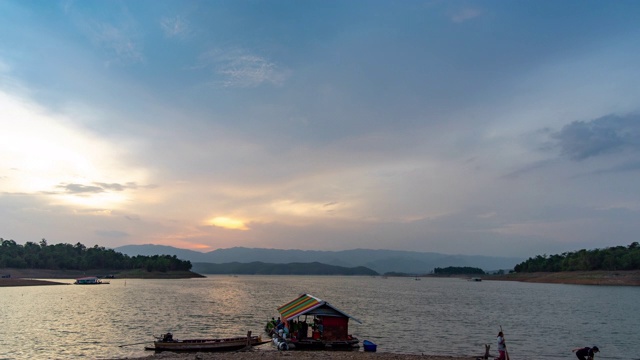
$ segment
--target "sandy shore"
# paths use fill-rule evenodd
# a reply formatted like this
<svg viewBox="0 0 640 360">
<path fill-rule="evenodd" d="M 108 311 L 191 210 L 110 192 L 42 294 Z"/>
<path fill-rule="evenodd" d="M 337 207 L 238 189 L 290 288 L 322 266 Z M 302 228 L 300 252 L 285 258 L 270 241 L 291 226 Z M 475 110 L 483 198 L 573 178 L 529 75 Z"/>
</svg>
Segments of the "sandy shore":
<svg viewBox="0 0 640 360">
<path fill-rule="evenodd" d="M 11 278 L 7 279 L 0 279 L 0 287 L 28 286 L 34 286 L 55 285 L 68 285 L 69 283 L 56 282 L 41 280 L 31 279 L 15 278 Z"/>
<path fill-rule="evenodd" d="M 482 280 L 497 281 L 511 281 L 567 284 L 590 285 L 635 286 L 640 286 L 640 270 L 633 270 L 631 271 L 583 271 L 548 273 L 517 273 L 501 275 L 485 275 L 481 276 Z M 44 281 L 38 279 L 70 279 L 104 273 L 106 270 L 80 271 L 48 270 L 36 269 L 0 269 L 0 274 L 11 274 L 11 279 L 0 279 L 0 287 L 5 286 L 22 286 L 45 285 L 54 285 L 65 284 L 64 282 Z M 148 278 L 163 278 L 163 275 L 168 278 L 166 274 L 151 274 Z M 115 277 L 122 278 L 132 278 L 138 276 L 128 276 L 120 274 Z M 183 278 L 191 277 L 188 274 L 177 274 L 176 276 Z"/>
<path fill-rule="evenodd" d="M 165 278 L 169 279 L 184 278 L 205 277 L 199 274 L 184 271 L 180 272 L 169 272 L 165 273 L 155 272 L 149 273 L 145 272 L 141 274 L 138 272 L 130 271 L 120 272 L 103 269 L 85 270 L 87 271 L 75 270 L 63 270 L 31 269 L 0 268 L 0 275 L 9 275 L 9 278 L 0 278 L 0 287 L 21 286 L 56 285 L 67 285 L 73 283 L 73 279 L 89 276 L 96 276 L 113 275 L 117 278 L 125 279 L 132 278 L 149 278 L 160 279 Z"/>
<path fill-rule="evenodd" d="M 545 283 L 588 285 L 630 286 L 640 286 L 640 270 L 631 270 L 629 271 L 583 271 L 561 272 L 516 273 L 510 274 L 500 275 L 482 276 L 483 280 L 516 281 L 524 282 Z"/>
<path fill-rule="evenodd" d="M 385 360 L 463 360 L 477 359 L 472 356 L 462 357 L 458 357 L 435 355 L 416 355 L 385 353 L 358 352 L 352 351 L 343 352 L 333 351 L 286 351 L 264 350 L 254 349 L 249 351 L 242 351 L 218 353 L 191 353 L 181 354 L 164 352 L 142 357 L 127 359 L 132 359 L 141 360 L 145 359 L 152 360 L 214 360 L 258 360 L 275 359 L 288 360 L 292 359 L 315 360 L 374 360 L 378 359 Z"/>
</svg>

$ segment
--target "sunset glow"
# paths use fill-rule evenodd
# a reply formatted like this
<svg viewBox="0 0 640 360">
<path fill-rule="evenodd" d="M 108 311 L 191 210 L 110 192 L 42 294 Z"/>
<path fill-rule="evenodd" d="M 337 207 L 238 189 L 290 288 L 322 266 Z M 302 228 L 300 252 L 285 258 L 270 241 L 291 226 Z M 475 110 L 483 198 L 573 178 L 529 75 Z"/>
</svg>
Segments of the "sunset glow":
<svg viewBox="0 0 640 360">
<path fill-rule="evenodd" d="M 283 2 L 276 6 L 247 6 L 247 1 L 213 2 L 168 1 L 102 2 L 62 1 L 45 2 L 0 0 L 0 207 L 0 230 L 20 243 L 46 239 L 112 247 L 133 244 L 157 244 L 203 250 L 241 246 L 317 250 L 386 249 L 494 256 L 528 256 L 632 243 L 640 231 L 640 194 L 637 190 L 640 152 L 640 47 L 638 45 L 640 2 L 502 2 L 498 1 L 354 2 Z"/>
<path fill-rule="evenodd" d="M 217 227 L 234 230 L 250 230 L 241 220 L 225 217 L 215 217 L 209 221 L 210 224 Z"/>
</svg>

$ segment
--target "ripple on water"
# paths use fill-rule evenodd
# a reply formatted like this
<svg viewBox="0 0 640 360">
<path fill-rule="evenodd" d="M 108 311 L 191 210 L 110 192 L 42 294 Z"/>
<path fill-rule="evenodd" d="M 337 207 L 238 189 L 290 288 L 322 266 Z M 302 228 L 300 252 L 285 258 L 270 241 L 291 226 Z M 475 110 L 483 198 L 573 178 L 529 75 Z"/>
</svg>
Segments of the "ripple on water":
<svg viewBox="0 0 640 360">
<path fill-rule="evenodd" d="M 487 281 L 471 282 L 458 279 L 425 279 L 365 277 L 217 276 L 203 279 L 181 280 L 159 280 L 115 279 L 106 286 L 64 286 L 0 288 L 0 358 L 17 359 L 47 358 L 64 359 L 146 356 L 142 345 L 119 347 L 124 344 L 151 341 L 154 336 L 171 330 L 178 338 L 199 337 L 219 337 L 243 335 L 249 330 L 259 334 L 266 321 L 276 314 L 277 307 L 305 292 L 318 296 L 364 323 L 350 322 L 350 331 L 358 337 L 375 341 L 383 352 L 459 355 L 482 355 L 485 343 L 494 344 L 500 325 L 504 327 L 511 354 L 525 360 L 537 358 L 563 359 L 572 357 L 571 348 L 596 344 L 603 350 L 598 358 L 626 360 L 636 358 L 640 350 L 640 325 L 633 314 L 640 314 L 639 287 L 603 287 Z"/>
</svg>

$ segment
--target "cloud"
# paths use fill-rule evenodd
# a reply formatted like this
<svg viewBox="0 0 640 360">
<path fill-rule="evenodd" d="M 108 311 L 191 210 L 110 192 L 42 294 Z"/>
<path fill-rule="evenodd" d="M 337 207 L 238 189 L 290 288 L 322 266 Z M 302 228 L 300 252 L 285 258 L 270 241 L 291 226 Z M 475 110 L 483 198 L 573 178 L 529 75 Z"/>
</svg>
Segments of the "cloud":
<svg viewBox="0 0 640 360">
<path fill-rule="evenodd" d="M 206 53 L 200 57 L 201 67 L 209 67 L 213 68 L 214 72 L 221 77 L 220 83 L 223 87 L 236 88 L 252 88 L 257 87 L 265 83 L 269 83 L 273 85 L 282 85 L 288 76 L 287 71 L 281 69 L 274 63 L 262 57 L 247 52 L 243 50 L 229 51 L 225 52 L 217 50 L 213 50 Z"/>
<path fill-rule="evenodd" d="M 215 217 L 209 221 L 210 225 L 233 230 L 242 230 L 244 231 L 249 230 L 249 227 L 241 220 L 233 218 L 227 217 Z"/>
<path fill-rule="evenodd" d="M 130 190 L 153 187 L 138 184 L 145 183 L 146 176 L 139 166 L 130 166 L 123 154 L 128 150 L 123 141 L 116 143 L 109 141 L 86 129 L 78 126 L 74 118 L 62 113 L 56 113 L 35 103 L 29 98 L 16 96 L 0 91 L 0 117 L 11 121 L 0 122 L 0 131 L 3 135 L 3 140 L 0 144 L 0 175 L 4 192 L 12 194 L 29 194 L 37 197 L 46 196 L 54 203 L 86 208 L 110 208 L 123 204 L 132 195 Z"/>
<path fill-rule="evenodd" d="M 64 190 L 64 192 L 70 194 L 93 194 L 106 192 L 111 191 L 123 191 L 129 189 L 136 189 L 140 187 L 136 183 L 130 182 L 125 184 L 113 183 L 103 183 L 97 182 L 92 185 L 86 185 L 75 183 L 71 183 L 61 184 L 56 187 Z"/>
<path fill-rule="evenodd" d="M 138 63 L 144 61 L 144 57 L 140 48 L 140 46 L 127 31 L 118 28 L 110 24 L 101 24 L 97 26 L 97 30 L 94 34 L 94 40 L 100 45 L 116 54 L 118 61 L 126 63 Z"/>
<path fill-rule="evenodd" d="M 102 187 L 94 186 L 88 186 L 80 184 L 65 184 L 63 185 L 58 186 L 58 188 L 62 188 L 67 193 L 77 194 L 96 193 L 101 193 L 105 191 Z"/>
<path fill-rule="evenodd" d="M 589 158 L 626 150 L 631 150 L 636 151 L 640 149 L 640 116 L 636 114 L 623 116 L 613 115 L 608 115 L 588 122 L 582 121 L 575 121 L 565 126 L 558 132 L 551 134 L 552 138 L 556 140 L 563 154 L 576 161 L 581 161 Z"/>
<path fill-rule="evenodd" d="M 183 37 L 189 34 L 191 30 L 189 25 L 187 21 L 183 18 L 179 16 L 174 17 L 176 18 L 164 18 L 160 21 L 160 25 L 166 36 L 171 38 L 176 37 Z"/>
<path fill-rule="evenodd" d="M 528 174 L 539 170 L 544 169 L 555 163 L 551 160 L 540 160 L 542 161 L 537 161 L 519 168 L 507 174 L 502 176 L 502 178 L 509 179 L 515 179 Z"/>
<path fill-rule="evenodd" d="M 458 11 L 451 16 L 451 20 L 455 23 L 461 23 L 475 18 L 481 16 L 483 12 L 481 10 L 474 8 L 463 8 Z"/>
<path fill-rule="evenodd" d="M 128 64 L 144 62 L 144 58 L 135 21 L 126 8 L 115 17 L 110 17 L 106 20 L 100 20 L 96 17 L 107 17 L 107 12 L 98 12 L 91 14 L 79 3 L 71 5 L 64 6 L 64 12 L 82 34 L 94 44 L 109 53 L 113 54 L 117 58 L 107 61 L 108 64 L 113 63 Z M 116 22 L 111 20 L 115 18 Z"/>
<path fill-rule="evenodd" d="M 608 174 L 623 173 L 640 172 L 640 161 L 629 161 L 617 165 L 602 169 L 601 169 L 587 173 L 581 174 L 574 176 L 574 178 L 581 178 L 588 177 L 592 175 L 603 175 Z"/>
</svg>

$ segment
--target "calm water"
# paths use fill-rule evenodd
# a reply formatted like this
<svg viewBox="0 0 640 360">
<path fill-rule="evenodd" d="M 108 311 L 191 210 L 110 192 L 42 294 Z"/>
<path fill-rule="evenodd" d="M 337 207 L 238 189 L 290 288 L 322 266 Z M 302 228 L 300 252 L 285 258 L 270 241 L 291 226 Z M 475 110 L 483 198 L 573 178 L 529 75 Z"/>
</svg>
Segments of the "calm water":
<svg viewBox="0 0 640 360">
<path fill-rule="evenodd" d="M 260 334 L 265 322 L 276 314 L 275 308 L 306 292 L 317 296 L 363 322 L 350 321 L 350 331 L 359 338 L 373 340 L 382 352 L 455 355 L 483 355 L 485 342 L 492 345 L 491 354 L 497 354 L 495 338 L 502 324 L 509 348 L 510 357 L 514 359 L 576 359 L 570 350 L 575 347 L 598 345 L 602 351 L 597 358 L 627 360 L 640 358 L 640 287 L 608 287 L 487 281 L 471 282 L 459 279 L 428 279 L 364 277 L 214 276 L 203 279 L 177 280 L 152 280 L 114 279 L 109 286 L 59 286 L 0 288 L 0 359 L 40 359 L 117 358 L 148 355 L 143 345 L 121 347 L 117 345 L 149 341 L 155 336 L 171 330 L 177 338 L 244 335 L 250 330 Z"/>
</svg>

